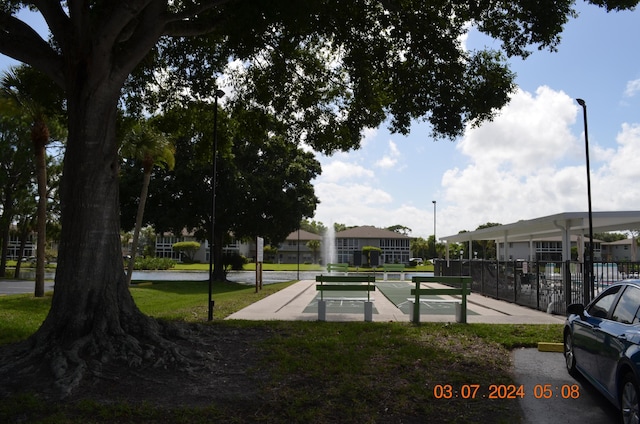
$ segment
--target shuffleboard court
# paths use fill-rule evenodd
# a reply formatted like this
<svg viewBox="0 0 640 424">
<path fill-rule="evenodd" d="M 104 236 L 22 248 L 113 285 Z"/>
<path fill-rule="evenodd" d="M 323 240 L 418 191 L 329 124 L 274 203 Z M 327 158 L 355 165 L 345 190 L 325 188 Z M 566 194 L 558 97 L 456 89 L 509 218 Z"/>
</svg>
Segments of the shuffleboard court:
<svg viewBox="0 0 640 424">
<path fill-rule="evenodd" d="M 415 288 L 415 283 L 396 281 L 398 282 L 380 282 L 375 284 L 378 290 L 401 310 L 404 314 L 409 315 L 414 303 L 407 299 L 415 297 L 411 295 L 411 289 Z M 455 304 L 448 302 L 431 302 L 428 300 L 441 300 L 445 298 L 439 296 L 422 296 L 420 309 L 422 315 L 455 315 Z M 467 309 L 467 315 L 477 315 L 477 313 L 471 310 L 468 304 Z"/>
<path fill-rule="evenodd" d="M 326 301 L 327 311 L 328 314 L 334 313 L 349 314 L 362 314 L 364 309 L 364 303 L 367 299 L 367 295 L 361 291 L 343 291 L 337 292 L 325 291 L 324 296 L 324 300 Z M 318 313 L 318 302 L 322 296 L 318 293 L 315 297 L 306 307 L 302 313 Z M 373 302 L 373 314 L 377 314 L 378 312 L 375 307 L 375 294 L 372 293 L 370 298 Z M 381 294 L 376 295 L 381 297 Z"/>
<path fill-rule="evenodd" d="M 294 320 L 309 321 L 318 319 L 318 307 L 319 294 L 316 281 L 310 279 L 301 281 L 262 299 L 231 315 L 226 319 L 255 320 L 280 320 L 287 321 Z M 467 297 L 468 307 L 472 308 L 467 317 L 470 323 L 553 324 L 564 324 L 565 317 L 557 316 L 473 293 Z M 383 322 L 410 322 L 411 316 L 409 303 L 406 298 L 411 298 L 410 291 L 416 286 L 410 282 L 390 281 L 376 281 L 376 290 L 371 292 L 372 305 L 375 309 L 372 321 Z M 334 298 L 327 310 L 326 317 L 328 321 L 362 321 L 365 317 L 364 301 L 347 300 L 346 295 L 366 300 L 367 291 L 361 290 L 356 293 L 341 291 L 331 293 L 328 289 L 324 294 L 324 299 Z M 421 322 L 451 322 L 457 320 L 455 306 L 447 313 L 440 307 L 437 312 L 428 303 L 421 305 Z M 428 284 L 422 284 L 422 287 L 432 286 Z M 451 298 L 441 294 L 442 298 Z M 437 283 L 433 287 L 441 287 Z"/>
</svg>

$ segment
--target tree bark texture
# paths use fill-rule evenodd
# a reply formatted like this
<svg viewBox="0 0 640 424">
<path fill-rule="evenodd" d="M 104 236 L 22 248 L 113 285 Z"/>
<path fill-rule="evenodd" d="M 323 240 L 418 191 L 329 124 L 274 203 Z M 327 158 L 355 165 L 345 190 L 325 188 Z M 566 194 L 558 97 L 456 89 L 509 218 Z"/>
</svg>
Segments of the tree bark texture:
<svg viewBox="0 0 640 424">
<path fill-rule="evenodd" d="M 37 231 L 35 286 L 34 293 L 35 297 L 44 297 L 45 260 L 46 240 L 47 202 L 47 183 L 46 160 L 46 146 L 49 136 L 49 132 L 47 127 L 43 120 L 35 120 L 32 132 L 33 147 L 35 152 L 36 172 L 38 192 L 37 219 L 36 233 Z"/>
</svg>

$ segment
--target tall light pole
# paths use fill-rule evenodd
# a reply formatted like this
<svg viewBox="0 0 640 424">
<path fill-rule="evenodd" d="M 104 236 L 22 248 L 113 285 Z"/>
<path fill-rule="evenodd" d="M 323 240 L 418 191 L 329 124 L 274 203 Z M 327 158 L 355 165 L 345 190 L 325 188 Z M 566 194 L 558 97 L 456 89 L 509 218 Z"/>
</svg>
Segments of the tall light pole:
<svg viewBox="0 0 640 424">
<path fill-rule="evenodd" d="M 214 118 L 213 141 L 212 179 L 212 197 L 211 220 L 210 238 L 209 247 L 209 276 L 208 299 L 208 321 L 213 321 L 213 312 L 214 302 L 212 298 L 212 292 L 214 276 L 213 269 L 214 245 L 215 212 L 216 200 L 217 165 L 217 125 L 218 99 L 224 96 L 225 92 L 219 89 L 215 91 L 214 102 Z"/>
<path fill-rule="evenodd" d="M 432 259 L 435 259 L 436 255 L 437 257 L 436 238 L 436 201 L 434 200 L 432 201 L 434 210 L 433 217 L 433 225 L 434 231 L 433 229 L 434 239 L 434 254 Z"/>
<path fill-rule="evenodd" d="M 586 305 L 591 299 L 591 294 L 593 290 L 593 278 L 594 274 L 593 270 L 594 254 L 593 228 L 592 215 L 591 191 L 590 176 L 590 170 L 589 151 L 588 136 L 587 109 L 586 102 L 582 99 L 578 98 L 576 100 L 583 109 L 584 132 L 585 136 L 586 167 L 587 179 L 588 209 L 589 233 L 589 261 L 586 265 L 587 275 L 583 290 L 584 302 Z"/>
<path fill-rule="evenodd" d="M 300 280 L 300 228 L 298 228 L 297 235 L 297 280 Z"/>
</svg>

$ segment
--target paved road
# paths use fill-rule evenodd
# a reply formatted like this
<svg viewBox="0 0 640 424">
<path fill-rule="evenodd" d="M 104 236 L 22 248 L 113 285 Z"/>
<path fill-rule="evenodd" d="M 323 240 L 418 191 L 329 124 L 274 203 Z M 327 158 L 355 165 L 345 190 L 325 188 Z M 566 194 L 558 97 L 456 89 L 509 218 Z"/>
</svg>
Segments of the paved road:
<svg viewBox="0 0 640 424">
<path fill-rule="evenodd" d="M 154 281 L 170 280 L 193 281 L 206 281 L 208 278 L 208 271 L 134 271 L 133 276 L 133 281 L 143 281 L 147 280 Z M 34 276 L 25 273 L 26 279 L 22 280 L 6 279 L 0 279 L 0 295 L 23 294 L 33 293 L 34 289 Z M 280 272 L 271 271 L 263 273 L 263 284 L 269 284 L 293 280 L 300 276 L 301 278 L 314 279 L 317 272 L 300 272 L 299 275 L 296 271 Z M 228 279 L 239 283 L 250 284 L 255 284 L 255 272 L 251 271 L 233 271 L 228 274 Z M 45 281 L 45 291 L 53 290 L 53 281 Z M 44 278 L 53 280 L 55 274 L 49 273 Z"/>
<path fill-rule="evenodd" d="M 563 353 L 553 352 L 540 352 L 536 349 L 517 349 L 513 351 L 514 375 L 516 382 L 525 386 L 525 396 L 519 401 L 524 413 L 524 424 L 583 424 L 587 423 L 612 424 L 620 422 L 617 410 L 606 400 L 583 378 L 572 378 L 565 369 Z M 544 386 L 549 384 L 548 389 L 552 390 L 553 395 L 550 399 L 536 398 L 536 385 L 540 385 L 537 389 L 537 395 L 544 395 Z M 573 392 L 575 398 L 563 398 L 562 387 L 565 386 L 565 395 L 570 396 Z M 577 390 L 569 390 L 574 385 L 578 386 Z"/>
<path fill-rule="evenodd" d="M 35 289 L 35 282 L 26 280 L 8 280 L 0 279 L 0 295 L 24 294 L 29 293 L 33 293 Z M 45 292 L 53 290 L 54 283 L 51 281 L 45 281 Z"/>
</svg>

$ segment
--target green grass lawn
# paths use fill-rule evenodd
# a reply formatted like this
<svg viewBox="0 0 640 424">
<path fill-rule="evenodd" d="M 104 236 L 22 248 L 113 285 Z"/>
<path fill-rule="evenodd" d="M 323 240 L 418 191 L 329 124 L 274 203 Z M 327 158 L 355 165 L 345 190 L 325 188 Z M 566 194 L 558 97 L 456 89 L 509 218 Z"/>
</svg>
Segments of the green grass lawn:
<svg viewBox="0 0 640 424">
<path fill-rule="evenodd" d="M 298 264 L 275 264 L 263 263 L 263 271 L 298 271 Z M 208 271 L 209 267 L 209 264 L 201 263 L 195 264 L 176 264 L 173 270 L 189 270 Z M 427 264 L 422 266 L 410 267 L 405 267 L 405 272 L 433 272 L 433 264 Z M 326 269 L 324 266 L 316 264 L 299 264 L 300 271 L 322 271 Z M 349 267 L 349 272 L 355 272 L 358 270 L 362 272 L 373 271 L 373 268 L 353 267 Z M 249 263 L 244 265 L 243 270 L 248 271 L 255 271 L 256 265 L 255 263 Z M 383 271 L 382 267 L 377 267 L 376 272 L 382 273 Z"/>
<path fill-rule="evenodd" d="M 178 263 L 171 269 L 175 270 L 196 271 L 209 271 L 209 263 L 198 263 L 190 264 Z M 263 263 L 263 271 L 298 271 L 298 264 L 277 264 Z M 433 264 L 426 264 L 421 266 L 411 267 L 405 267 L 405 272 L 433 272 Z M 326 269 L 326 266 L 315 264 L 299 264 L 299 271 L 322 271 Z M 243 270 L 248 271 L 255 271 L 257 265 L 252 262 L 244 265 Z M 354 267 L 350 267 L 349 272 L 362 271 L 373 271 L 373 268 Z M 11 269 L 11 276 L 13 276 L 13 270 L 17 262 L 9 260 L 6 265 Z M 33 268 L 34 264 L 26 262 L 21 265 L 25 269 Z M 48 264 L 46 268 L 55 268 L 55 264 Z M 382 272 L 382 267 L 377 267 L 376 272 Z"/>
<path fill-rule="evenodd" d="M 157 318 L 195 322 L 206 322 L 208 312 L 208 281 L 187 282 L 177 281 L 160 281 L 131 286 L 130 290 L 140 310 L 146 314 Z M 0 345 L 19 341 L 24 339 L 37 330 L 49 311 L 51 300 L 50 292 L 43 298 L 35 298 L 30 294 L 6 296 L 0 296 Z M 217 282 L 213 285 L 212 296 L 215 302 L 214 319 L 220 320 L 245 307 L 263 298 L 292 284 L 291 282 L 264 285 L 260 293 L 255 293 L 255 286 L 232 283 L 223 283 Z"/>
<path fill-rule="evenodd" d="M 252 329 L 263 337 L 255 343 L 261 351 L 261 362 L 247 362 L 248 369 L 268 373 L 270 377 L 261 388 L 262 395 L 269 400 L 266 406 L 250 401 L 236 410 L 237 402 L 200 409 L 164 408 L 148 404 L 108 403 L 44 403 L 29 395 L 0 399 L 0 422 L 95 423 L 150 423 L 173 422 L 196 423 L 221 422 L 307 423 L 340 422 L 344 423 L 385 422 L 391 416 L 393 422 L 438 422 L 465 423 L 488 422 L 519 422 L 521 413 L 515 400 L 489 401 L 480 397 L 493 384 L 512 384 L 509 348 L 536 346 L 538 341 L 561 342 L 561 325 L 513 325 L 424 323 L 418 326 L 407 323 L 373 323 L 281 322 L 223 321 L 224 317 L 290 284 L 286 283 L 268 285 L 258 294 L 253 286 L 230 283 L 215 283 L 213 296 L 216 302 L 213 323 L 207 324 L 208 283 L 171 281 L 134 286 L 130 290 L 142 312 L 161 319 L 189 321 L 235 329 Z M 35 299 L 30 295 L 0 296 L 0 345 L 23 340 L 36 330 L 48 312 L 51 296 Z M 478 384 L 481 390 L 477 399 L 444 400 L 434 398 L 434 387 L 440 383 L 460 387 L 464 384 Z"/>
</svg>

